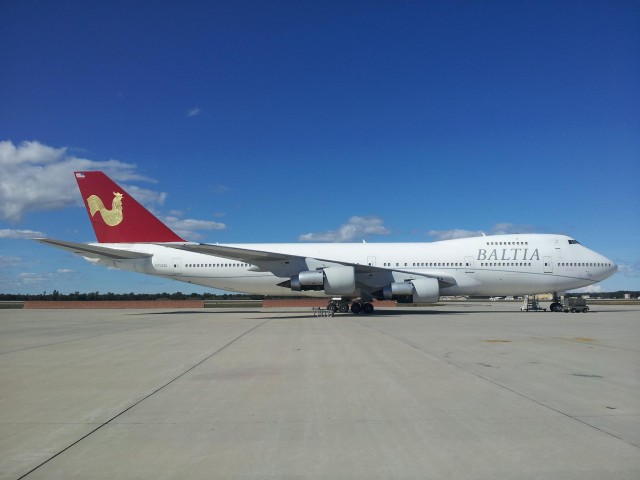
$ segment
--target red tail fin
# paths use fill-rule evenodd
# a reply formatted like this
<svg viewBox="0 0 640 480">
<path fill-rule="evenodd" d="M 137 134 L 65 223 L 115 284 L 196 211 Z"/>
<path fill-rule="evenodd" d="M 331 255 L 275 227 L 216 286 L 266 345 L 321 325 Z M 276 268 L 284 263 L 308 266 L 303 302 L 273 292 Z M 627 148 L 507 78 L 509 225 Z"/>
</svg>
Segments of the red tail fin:
<svg viewBox="0 0 640 480">
<path fill-rule="evenodd" d="M 102 172 L 98 171 L 74 172 L 98 241 L 102 243 L 171 242 L 185 242 L 182 239 Z"/>
</svg>

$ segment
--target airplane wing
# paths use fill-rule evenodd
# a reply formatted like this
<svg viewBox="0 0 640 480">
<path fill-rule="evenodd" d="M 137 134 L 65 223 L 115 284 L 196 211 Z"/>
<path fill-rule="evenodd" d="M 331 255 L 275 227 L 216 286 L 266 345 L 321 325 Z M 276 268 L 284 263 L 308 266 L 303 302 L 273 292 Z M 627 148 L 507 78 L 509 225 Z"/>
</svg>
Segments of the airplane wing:
<svg viewBox="0 0 640 480">
<path fill-rule="evenodd" d="M 198 253 L 227 258 L 240 261 L 247 263 L 252 263 L 258 261 L 285 261 L 290 260 L 293 256 L 264 251 L 247 249 L 227 246 L 208 244 L 171 244 L 161 243 L 160 245 L 177 249 Z"/>
<path fill-rule="evenodd" d="M 362 276 L 381 274 L 388 274 L 392 271 L 416 277 L 436 278 L 439 282 L 449 285 L 456 285 L 456 279 L 446 272 L 419 272 L 397 268 L 392 269 L 374 266 L 352 263 L 333 259 L 311 258 L 296 255 L 210 244 L 165 244 L 161 245 L 177 249 L 198 253 L 227 258 L 256 265 L 277 275 L 283 275 L 282 263 L 290 264 L 293 274 L 298 273 L 303 270 L 320 268 L 338 265 L 353 266 L 356 274 L 361 276 L 360 281 L 366 283 Z"/>
<path fill-rule="evenodd" d="M 66 241 L 57 240 L 48 238 L 35 239 L 42 243 L 54 246 L 88 258 L 119 260 L 130 259 L 138 259 L 151 257 L 151 254 L 130 251 L 104 247 L 95 245 Z"/>
</svg>

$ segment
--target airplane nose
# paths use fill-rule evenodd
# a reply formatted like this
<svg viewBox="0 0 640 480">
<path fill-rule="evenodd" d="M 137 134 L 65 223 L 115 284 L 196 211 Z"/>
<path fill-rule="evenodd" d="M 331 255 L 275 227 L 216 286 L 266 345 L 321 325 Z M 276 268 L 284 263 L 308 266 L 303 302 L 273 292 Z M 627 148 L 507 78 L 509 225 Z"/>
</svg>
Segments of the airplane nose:
<svg viewBox="0 0 640 480">
<path fill-rule="evenodd" d="M 601 268 L 596 268 L 597 274 L 593 276 L 599 281 L 605 280 L 615 274 L 618 270 L 618 265 L 613 261 L 609 258 L 601 254 L 594 252 L 594 258 L 597 262 L 596 265 Z"/>
<path fill-rule="evenodd" d="M 606 261 L 609 266 L 606 271 L 606 278 L 610 277 L 618 271 L 618 265 L 614 262 L 611 260 L 607 258 Z"/>
</svg>

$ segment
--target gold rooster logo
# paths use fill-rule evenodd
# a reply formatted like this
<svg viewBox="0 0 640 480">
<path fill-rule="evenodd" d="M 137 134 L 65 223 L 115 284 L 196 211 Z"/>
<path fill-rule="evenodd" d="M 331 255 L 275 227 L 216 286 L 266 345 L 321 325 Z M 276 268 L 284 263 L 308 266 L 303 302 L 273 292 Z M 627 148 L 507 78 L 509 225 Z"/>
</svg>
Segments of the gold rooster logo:
<svg viewBox="0 0 640 480">
<path fill-rule="evenodd" d="M 102 218 L 106 225 L 111 226 L 115 226 L 121 223 L 123 219 L 122 201 L 123 195 L 117 192 L 113 192 L 114 196 L 111 210 L 107 210 L 104 205 L 102 200 L 97 195 L 92 195 L 86 200 L 89 207 L 92 218 L 96 212 L 100 212 Z"/>
</svg>

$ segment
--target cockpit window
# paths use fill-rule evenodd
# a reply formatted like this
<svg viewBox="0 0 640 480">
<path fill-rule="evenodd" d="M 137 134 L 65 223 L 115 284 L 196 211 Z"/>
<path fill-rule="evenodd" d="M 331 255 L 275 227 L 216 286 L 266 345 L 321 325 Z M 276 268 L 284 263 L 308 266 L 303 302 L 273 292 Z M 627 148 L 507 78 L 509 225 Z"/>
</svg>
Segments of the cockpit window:
<svg viewBox="0 0 640 480">
<path fill-rule="evenodd" d="M 572 244 L 578 244 L 580 243 L 576 240 L 571 239 L 567 241 L 569 242 L 567 243 Z"/>
</svg>

